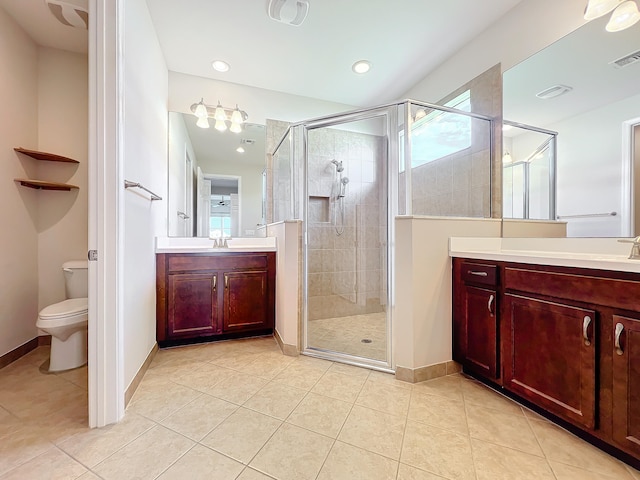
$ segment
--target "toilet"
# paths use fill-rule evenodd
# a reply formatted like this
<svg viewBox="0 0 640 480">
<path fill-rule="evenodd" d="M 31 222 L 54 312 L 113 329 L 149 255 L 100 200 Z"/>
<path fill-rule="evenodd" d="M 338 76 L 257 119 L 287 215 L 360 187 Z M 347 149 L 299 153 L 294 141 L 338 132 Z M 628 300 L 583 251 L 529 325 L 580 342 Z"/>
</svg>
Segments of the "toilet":
<svg viewBox="0 0 640 480">
<path fill-rule="evenodd" d="M 87 362 L 88 305 L 88 260 L 65 262 L 62 267 L 64 275 L 66 300 L 48 306 L 41 310 L 35 327 L 52 336 L 48 372 L 58 372 L 84 366 Z"/>
</svg>

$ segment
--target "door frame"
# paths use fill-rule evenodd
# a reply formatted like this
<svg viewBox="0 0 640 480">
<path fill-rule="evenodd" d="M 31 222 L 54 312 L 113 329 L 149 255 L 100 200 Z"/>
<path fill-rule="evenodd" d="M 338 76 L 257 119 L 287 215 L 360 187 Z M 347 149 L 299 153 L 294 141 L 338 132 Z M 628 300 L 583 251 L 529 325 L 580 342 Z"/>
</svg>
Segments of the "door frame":
<svg viewBox="0 0 640 480">
<path fill-rule="evenodd" d="M 623 122 L 622 125 L 622 188 L 621 211 L 621 237 L 633 237 L 635 232 L 640 226 L 634 226 L 636 197 L 635 199 L 634 176 L 636 175 L 635 168 L 635 128 L 640 126 L 640 116 Z M 640 185 L 636 188 L 640 189 Z"/>
<path fill-rule="evenodd" d="M 122 166 L 123 126 L 122 116 L 123 110 L 123 63 L 121 29 L 123 22 L 123 0 L 89 0 L 89 100 L 88 221 L 88 248 L 97 252 L 97 261 L 89 261 L 88 328 L 88 391 L 89 427 L 94 428 L 117 422 L 124 416 L 124 409 L 122 313 L 121 300 L 123 296 L 121 279 L 123 243 L 122 238 L 124 212 L 122 195 L 124 179 Z"/>
</svg>

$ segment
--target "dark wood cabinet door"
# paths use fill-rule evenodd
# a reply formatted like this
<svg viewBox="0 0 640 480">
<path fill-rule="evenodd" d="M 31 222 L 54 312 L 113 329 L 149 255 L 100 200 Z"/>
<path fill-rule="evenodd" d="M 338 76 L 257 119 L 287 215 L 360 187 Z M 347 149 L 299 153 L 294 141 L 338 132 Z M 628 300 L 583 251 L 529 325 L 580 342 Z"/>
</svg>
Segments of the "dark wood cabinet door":
<svg viewBox="0 0 640 480">
<path fill-rule="evenodd" d="M 235 272 L 223 272 L 224 285 L 223 328 L 225 332 L 248 329 L 269 328 L 273 327 L 268 307 L 268 294 L 267 290 L 268 280 L 267 270 L 247 270 Z"/>
<path fill-rule="evenodd" d="M 557 415 L 588 429 L 595 429 L 596 395 L 596 342 L 594 338 L 596 317 L 594 311 L 573 306 L 520 296 L 507 294 L 505 300 L 502 337 L 503 345 L 503 383 L 505 387 Z"/>
<path fill-rule="evenodd" d="M 613 437 L 616 444 L 640 456 L 640 318 L 635 319 L 621 316 L 613 315 L 613 363 Z"/>
<path fill-rule="evenodd" d="M 464 286 L 464 296 L 466 324 L 465 334 L 466 354 L 464 361 L 465 368 L 492 379 L 497 378 L 498 369 L 497 364 L 497 311 L 496 306 L 497 298 L 496 291 L 470 286 Z"/>
<path fill-rule="evenodd" d="M 218 322 L 218 304 L 217 299 L 218 277 L 216 273 L 195 274 L 189 273 L 187 274 L 172 274 L 168 276 L 168 338 L 175 338 L 204 336 L 220 333 Z"/>
</svg>

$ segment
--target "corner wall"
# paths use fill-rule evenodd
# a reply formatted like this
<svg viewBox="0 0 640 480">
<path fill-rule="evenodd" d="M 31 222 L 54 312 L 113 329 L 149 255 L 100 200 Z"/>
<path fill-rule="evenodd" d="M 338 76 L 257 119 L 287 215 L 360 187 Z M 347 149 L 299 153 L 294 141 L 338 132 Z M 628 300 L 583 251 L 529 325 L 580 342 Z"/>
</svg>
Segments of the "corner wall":
<svg viewBox="0 0 640 480">
<path fill-rule="evenodd" d="M 37 125 L 35 117 L 37 112 L 38 75 L 37 46 L 4 10 L 0 7 L 0 72 L 0 103 L 2 110 L 0 117 L 0 201 L 4 207 L 0 210 L 0 221 L 2 225 L 0 273 L 0 357 L 37 336 L 35 324 L 38 312 L 38 237 L 37 230 L 38 208 L 38 191 L 19 186 L 13 178 L 35 177 L 36 169 L 35 161 L 15 153 L 13 147 L 37 148 Z"/>
</svg>

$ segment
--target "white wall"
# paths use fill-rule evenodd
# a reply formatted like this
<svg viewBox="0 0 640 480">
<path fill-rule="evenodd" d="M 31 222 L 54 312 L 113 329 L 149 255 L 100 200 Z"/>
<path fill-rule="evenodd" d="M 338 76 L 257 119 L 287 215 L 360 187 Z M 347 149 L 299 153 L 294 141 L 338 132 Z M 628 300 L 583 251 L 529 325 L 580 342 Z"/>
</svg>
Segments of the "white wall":
<svg viewBox="0 0 640 480">
<path fill-rule="evenodd" d="M 138 182 L 166 199 L 167 189 L 167 70 L 145 0 L 127 0 L 124 4 L 123 53 L 124 57 L 123 168 L 124 179 Z M 155 313 L 155 266 L 154 237 L 167 235 L 166 200 L 151 202 L 146 193 L 131 189 L 124 192 L 124 230 L 122 242 L 123 269 L 121 273 L 123 298 L 122 311 L 124 366 L 123 386 L 128 387 L 156 342 Z"/>
<path fill-rule="evenodd" d="M 35 177 L 37 165 L 35 160 L 20 155 L 13 151 L 13 147 L 37 148 L 37 112 L 38 74 L 37 47 L 21 28 L 0 7 L 0 90 L 0 103 L 2 111 L 0 118 L 0 189 L 0 222 L 2 226 L 0 268 L 0 356 L 8 353 L 36 336 L 35 324 L 38 312 L 38 249 L 37 244 L 38 192 L 18 185 L 13 178 Z"/>
<path fill-rule="evenodd" d="M 497 63 L 501 63 L 504 71 L 544 48 L 585 23 L 583 16 L 586 0 L 524 0 L 452 56 L 406 93 L 404 97 L 425 101 L 436 102 L 451 92 Z"/>
<path fill-rule="evenodd" d="M 50 162 L 38 162 L 38 178 L 77 185 L 79 189 L 68 192 L 48 191 L 39 192 L 38 228 L 39 232 L 38 245 L 39 308 L 65 299 L 64 278 L 61 267 L 66 260 L 86 259 L 87 251 L 88 219 L 87 163 L 88 153 L 88 64 L 86 55 L 40 47 L 38 51 L 38 149 L 77 159 L 81 164 Z"/>
</svg>

